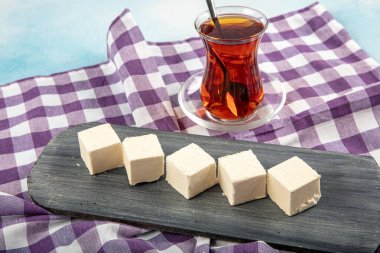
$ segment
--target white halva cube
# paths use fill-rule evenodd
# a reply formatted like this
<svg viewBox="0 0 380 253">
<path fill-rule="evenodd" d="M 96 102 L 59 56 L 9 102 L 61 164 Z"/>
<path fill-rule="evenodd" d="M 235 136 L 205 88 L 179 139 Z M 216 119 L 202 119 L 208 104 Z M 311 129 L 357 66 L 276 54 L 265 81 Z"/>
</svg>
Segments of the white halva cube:
<svg viewBox="0 0 380 253">
<path fill-rule="evenodd" d="M 90 174 L 92 175 L 103 172 L 119 167 L 123 166 L 122 157 L 122 151 L 121 142 L 118 136 L 110 124 L 104 124 L 84 130 L 78 133 L 78 137 L 80 149 L 80 153 L 83 160 L 89 170 Z"/>
<path fill-rule="evenodd" d="M 200 193 L 213 186 L 217 183 L 216 172 L 216 164 L 214 158 L 212 157 L 196 144 L 191 144 L 166 157 L 166 181 L 176 190 L 187 199 L 192 198 Z"/>
<path fill-rule="evenodd" d="M 139 183 L 146 182 L 150 182 L 157 181 L 164 173 L 164 154 L 157 136 L 153 134 L 149 134 L 141 136 L 133 137 L 128 137 L 122 142 L 123 150 L 123 158 L 124 164 L 126 168 L 130 185 L 135 185 Z"/>
<path fill-rule="evenodd" d="M 231 206 L 232 205 L 236 205 L 257 199 L 266 198 L 266 180 L 267 178 L 266 171 L 251 150 L 248 150 L 235 154 L 222 157 L 218 159 L 218 175 L 219 183 Z"/>
</svg>

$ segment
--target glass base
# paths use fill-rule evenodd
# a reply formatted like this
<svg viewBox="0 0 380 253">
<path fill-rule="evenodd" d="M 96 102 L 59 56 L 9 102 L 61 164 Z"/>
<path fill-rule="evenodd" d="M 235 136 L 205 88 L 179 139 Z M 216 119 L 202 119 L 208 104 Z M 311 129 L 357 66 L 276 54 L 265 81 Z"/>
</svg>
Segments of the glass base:
<svg viewBox="0 0 380 253">
<path fill-rule="evenodd" d="M 247 130 L 261 126 L 267 123 L 275 117 L 281 110 L 285 104 L 286 96 L 285 90 L 281 82 L 271 75 L 265 73 L 261 73 L 265 95 L 264 98 L 253 114 L 249 115 L 247 118 L 239 120 L 225 120 L 217 118 L 209 113 L 203 106 L 200 96 L 200 88 L 203 76 L 203 71 L 190 77 L 181 88 L 178 94 L 178 98 L 179 104 L 185 115 L 191 119 L 195 123 L 208 129 L 232 132 Z"/>
</svg>

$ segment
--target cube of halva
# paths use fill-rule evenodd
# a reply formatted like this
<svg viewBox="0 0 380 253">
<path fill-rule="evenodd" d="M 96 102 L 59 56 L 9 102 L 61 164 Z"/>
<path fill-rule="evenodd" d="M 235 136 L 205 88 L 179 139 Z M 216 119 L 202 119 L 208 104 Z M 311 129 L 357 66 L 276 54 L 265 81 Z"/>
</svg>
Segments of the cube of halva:
<svg viewBox="0 0 380 253">
<path fill-rule="evenodd" d="M 187 199 L 189 199 L 195 196 L 213 186 L 217 183 L 216 172 L 216 166 L 215 161 L 212 157 L 196 144 L 191 144 L 166 157 L 166 181 L 176 190 Z"/>
<path fill-rule="evenodd" d="M 90 174 L 93 175 L 99 173 L 122 166 L 122 151 L 121 142 L 118 136 L 111 126 L 110 124 L 104 124 L 81 131 L 78 133 L 78 137 L 80 149 L 80 153 L 83 160 L 89 170 Z"/>
<path fill-rule="evenodd" d="M 317 204 L 321 196 L 320 187 L 320 180 L 321 176 L 307 164 L 304 161 L 297 157 L 293 157 L 275 166 L 268 170 L 268 194 L 273 201 L 288 215 L 291 216 L 303 211 Z"/>
<path fill-rule="evenodd" d="M 156 135 L 152 134 L 145 135 L 136 137 L 128 137 L 122 142 L 123 148 L 123 158 L 124 164 L 126 168 L 130 185 L 136 185 L 137 183 L 148 182 L 152 182 L 158 180 L 164 173 L 164 153 L 162 149 L 158 139 Z"/>
<path fill-rule="evenodd" d="M 251 150 L 248 150 L 235 154 L 222 157 L 218 159 L 218 173 L 219 183 L 231 206 L 232 205 L 238 205 L 249 201 L 266 197 L 266 180 L 267 178 L 266 171 Z"/>
</svg>

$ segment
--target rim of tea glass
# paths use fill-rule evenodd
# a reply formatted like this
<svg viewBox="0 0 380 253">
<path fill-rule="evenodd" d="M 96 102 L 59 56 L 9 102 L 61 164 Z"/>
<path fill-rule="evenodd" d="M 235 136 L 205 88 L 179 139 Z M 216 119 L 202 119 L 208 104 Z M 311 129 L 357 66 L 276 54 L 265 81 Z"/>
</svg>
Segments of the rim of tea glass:
<svg viewBox="0 0 380 253">
<path fill-rule="evenodd" d="M 261 12 L 255 9 L 249 7 L 236 5 L 230 6 L 224 6 L 216 7 L 215 10 L 217 16 L 234 15 L 246 16 L 254 18 L 260 21 L 264 25 L 264 29 L 260 32 L 247 37 L 235 39 L 230 39 L 216 38 L 203 33 L 200 28 L 201 24 L 208 20 L 211 20 L 211 16 L 209 10 L 202 12 L 196 19 L 194 23 L 195 28 L 199 35 L 205 38 L 210 41 L 220 44 L 240 44 L 248 42 L 258 38 L 265 32 L 268 26 L 268 18 Z M 222 12 L 223 10 L 227 13 Z M 238 10 L 243 12 L 236 11 Z"/>
</svg>

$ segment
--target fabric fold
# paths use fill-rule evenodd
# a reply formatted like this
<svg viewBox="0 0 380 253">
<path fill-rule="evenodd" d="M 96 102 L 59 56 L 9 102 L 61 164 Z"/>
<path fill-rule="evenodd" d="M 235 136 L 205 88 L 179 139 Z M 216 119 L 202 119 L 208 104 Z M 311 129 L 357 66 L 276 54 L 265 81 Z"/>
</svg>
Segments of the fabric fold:
<svg viewBox="0 0 380 253">
<path fill-rule="evenodd" d="M 154 128 L 169 131 L 179 131 L 178 123 L 175 117 L 174 112 L 169 99 L 165 84 L 162 78 L 152 55 L 150 49 L 134 19 L 129 11 L 127 9 L 111 24 L 108 35 L 108 55 L 111 63 L 114 63 L 121 79 L 132 113 L 136 126 L 141 127 Z"/>
</svg>

